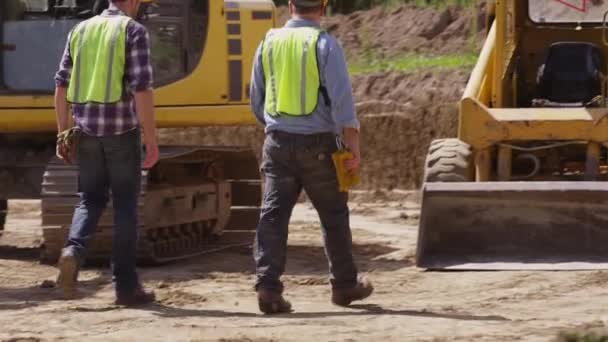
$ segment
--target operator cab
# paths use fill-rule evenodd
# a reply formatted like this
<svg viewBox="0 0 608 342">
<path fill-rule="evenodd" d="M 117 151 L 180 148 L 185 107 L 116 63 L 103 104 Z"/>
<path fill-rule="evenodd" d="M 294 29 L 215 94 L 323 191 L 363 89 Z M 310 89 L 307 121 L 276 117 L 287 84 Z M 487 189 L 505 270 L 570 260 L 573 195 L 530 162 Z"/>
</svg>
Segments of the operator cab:
<svg viewBox="0 0 608 342">
<path fill-rule="evenodd" d="M 521 4 L 520 12 L 527 11 L 527 15 L 519 24 L 521 37 L 518 41 L 519 49 L 518 56 L 526 66 L 516 71 L 521 75 L 525 75 L 525 91 L 519 93 L 518 106 L 545 107 L 598 107 L 606 105 L 606 64 L 605 55 L 608 51 L 608 33 L 605 21 L 608 8 L 608 1 L 603 0 L 571 1 L 539 0 L 530 0 Z M 511 16 L 507 16 L 505 24 L 510 25 Z"/>
<path fill-rule="evenodd" d="M 605 77 L 605 61 L 601 49 L 596 45 L 591 43 L 570 41 L 568 42 L 558 42 L 551 45 L 547 50 L 544 62 L 539 68 L 536 85 L 538 97 L 532 100 L 533 107 L 596 107 L 603 104 L 603 84 Z"/>
</svg>

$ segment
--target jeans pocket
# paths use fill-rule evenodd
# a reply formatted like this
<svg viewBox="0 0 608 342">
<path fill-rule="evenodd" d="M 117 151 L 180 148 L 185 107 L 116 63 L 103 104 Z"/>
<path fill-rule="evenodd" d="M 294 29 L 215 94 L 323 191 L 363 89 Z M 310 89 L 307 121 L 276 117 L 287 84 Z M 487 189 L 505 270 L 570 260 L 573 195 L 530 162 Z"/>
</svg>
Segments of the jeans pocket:
<svg viewBox="0 0 608 342">
<path fill-rule="evenodd" d="M 271 141 L 270 137 L 267 136 L 264 142 L 262 150 L 262 156 L 260 168 L 260 172 L 263 176 L 265 174 L 272 161 L 273 151 L 278 149 L 278 147 L 275 143 Z"/>
<path fill-rule="evenodd" d="M 332 159 L 332 155 L 337 149 L 334 143 L 330 143 L 325 142 L 317 144 L 306 147 L 306 151 L 307 159 L 312 163 L 325 165 L 329 163 L 329 165 L 333 163 Z"/>
</svg>

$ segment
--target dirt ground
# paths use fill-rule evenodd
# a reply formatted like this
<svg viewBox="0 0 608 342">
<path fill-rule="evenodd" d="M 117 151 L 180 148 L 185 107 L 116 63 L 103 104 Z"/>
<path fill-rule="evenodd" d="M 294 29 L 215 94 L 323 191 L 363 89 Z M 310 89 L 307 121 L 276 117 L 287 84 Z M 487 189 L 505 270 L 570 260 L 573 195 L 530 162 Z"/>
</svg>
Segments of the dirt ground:
<svg viewBox="0 0 608 342">
<path fill-rule="evenodd" d="M 298 206 L 292 220 L 287 272 L 285 278 L 288 296 L 296 308 L 293 314 L 269 317 L 258 314 L 252 286 L 254 277 L 250 248 L 228 250 L 157 268 L 145 268 L 141 272 L 145 284 L 156 291 L 160 303 L 136 309 L 124 309 L 112 305 L 113 296 L 108 269 L 86 269 L 81 276 L 84 298 L 71 301 L 61 300 L 57 289 L 40 287 L 45 280 L 54 281 L 56 268 L 37 263 L 40 234 L 38 201 L 11 202 L 11 214 L 6 232 L 0 242 L 0 341 L 44 341 L 67 340 L 96 341 L 433 341 L 551 341 L 563 329 L 603 329 L 608 323 L 608 315 L 605 309 L 608 304 L 607 272 L 426 272 L 413 266 L 419 208 L 414 196 L 398 193 L 391 196 L 360 196 L 352 206 L 355 253 L 361 270 L 373 280 L 377 290 L 372 298 L 349 308 L 331 306 L 326 265 L 316 216 L 307 203 Z"/>
</svg>

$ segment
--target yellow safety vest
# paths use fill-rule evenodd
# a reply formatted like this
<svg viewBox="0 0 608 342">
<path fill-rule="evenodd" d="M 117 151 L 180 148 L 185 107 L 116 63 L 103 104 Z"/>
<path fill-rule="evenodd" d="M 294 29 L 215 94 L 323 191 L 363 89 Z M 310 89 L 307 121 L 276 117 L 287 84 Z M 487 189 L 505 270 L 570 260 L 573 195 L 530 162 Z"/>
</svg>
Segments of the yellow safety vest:
<svg viewBox="0 0 608 342">
<path fill-rule="evenodd" d="M 67 96 L 68 102 L 77 104 L 92 103 L 101 103 L 108 104 L 120 101 L 123 91 L 125 70 L 127 25 L 132 18 L 124 16 L 115 16 L 109 17 L 97 16 L 77 25 L 71 34 L 70 49 L 73 59 L 73 67 Z"/>
<path fill-rule="evenodd" d="M 300 28 L 289 28 L 273 29 L 267 34 L 263 44 L 262 51 L 263 66 L 266 80 L 266 91 L 265 108 L 267 113 L 274 116 L 282 115 L 297 116 L 310 115 L 316 108 L 318 104 L 321 85 L 317 57 L 317 42 L 322 31 L 318 28 L 310 27 L 302 27 Z"/>
</svg>

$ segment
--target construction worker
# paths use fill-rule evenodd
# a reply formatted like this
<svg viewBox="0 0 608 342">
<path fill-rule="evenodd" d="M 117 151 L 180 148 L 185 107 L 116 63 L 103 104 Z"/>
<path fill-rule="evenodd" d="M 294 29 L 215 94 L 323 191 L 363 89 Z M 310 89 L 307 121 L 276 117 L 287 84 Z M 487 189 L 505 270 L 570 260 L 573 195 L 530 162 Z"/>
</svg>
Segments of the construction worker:
<svg viewBox="0 0 608 342">
<path fill-rule="evenodd" d="M 154 300 L 154 294 L 143 289 L 136 270 L 136 254 L 138 203 L 142 162 L 141 147 L 142 129 L 146 152 L 143 168 L 151 168 L 159 159 L 154 112 L 152 73 L 149 35 L 145 27 L 134 20 L 144 0 L 112 0 L 109 7 L 101 14 L 79 24 L 70 33 L 61 64 L 55 78 L 56 82 L 55 105 L 59 132 L 66 132 L 68 128 L 68 107 L 70 103 L 75 126 L 81 133 L 76 148 L 63 141 L 58 141 L 57 156 L 68 163 L 73 162 L 72 149 L 76 149 L 76 155 L 79 171 L 79 186 L 80 202 L 76 209 L 66 245 L 62 252 L 58 265 L 59 269 L 58 284 L 69 299 L 75 297 L 78 271 L 96 229 L 97 224 L 108 200 L 108 190 L 111 190 L 114 215 L 113 248 L 111 262 L 116 295 L 116 304 L 129 306 L 147 303 Z"/>
<path fill-rule="evenodd" d="M 352 241 L 346 192 L 340 192 L 332 154 L 337 151 L 337 136 L 342 138 L 354 157 L 344 165 L 351 172 L 358 172 L 360 159 L 359 140 L 360 124 L 355 113 L 351 85 L 342 48 L 334 37 L 321 29 L 320 22 L 327 5 L 327 0 L 290 0 L 289 6 L 292 17 L 283 28 L 270 30 L 258 49 L 254 60 L 251 89 L 251 105 L 257 119 L 265 128 L 266 135 L 263 151 L 262 171 L 266 182 L 261 215 L 256 234 L 255 258 L 257 275 L 256 287 L 260 311 L 267 314 L 291 312 L 291 304 L 282 296 L 283 286 L 280 278 L 285 269 L 288 229 L 291 212 L 303 188 L 319 214 L 331 273 L 332 303 L 347 307 L 352 301 L 364 299 L 372 294 L 373 288 L 369 280 L 359 279 L 352 253 Z"/>
</svg>

